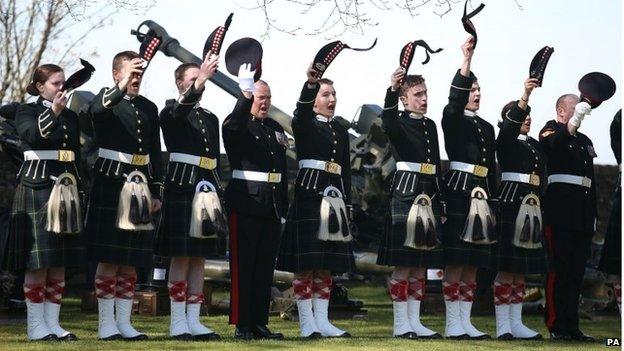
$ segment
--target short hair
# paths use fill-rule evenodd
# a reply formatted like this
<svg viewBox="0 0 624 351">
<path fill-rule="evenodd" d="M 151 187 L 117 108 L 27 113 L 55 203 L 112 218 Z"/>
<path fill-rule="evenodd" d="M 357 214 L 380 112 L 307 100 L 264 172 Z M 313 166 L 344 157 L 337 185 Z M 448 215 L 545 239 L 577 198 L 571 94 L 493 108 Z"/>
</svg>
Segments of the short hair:
<svg viewBox="0 0 624 351">
<path fill-rule="evenodd" d="M 557 99 L 556 104 L 556 110 L 557 110 L 561 107 L 563 107 L 563 105 L 566 101 L 566 100 L 574 98 L 575 99 L 579 98 L 574 94 L 564 94 Z"/>
<path fill-rule="evenodd" d="M 60 66 L 53 64 L 43 64 L 35 69 L 33 73 L 32 79 L 26 89 L 28 94 L 34 96 L 38 96 L 39 92 L 36 85 L 39 83 L 44 84 L 50 77 L 50 76 L 58 72 L 63 72 L 63 70 Z"/>
<path fill-rule="evenodd" d="M 139 54 L 133 51 L 127 50 L 129 51 L 123 51 L 116 54 L 113 59 L 112 68 L 114 70 L 119 70 L 119 69 L 121 65 L 122 61 L 129 60 L 140 57 L 139 56 Z"/>
<path fill-rule="evenodd" d="M 324 84 L 328 85 L 332 85 L 332 87 L 334 83 L 331 79 L 325 78 L 320 78 L 318 81 L 319 86 Z"/>
<path fill-rule="evenodd" d="M 176 81 L 180 81 L 184 79 L 184 76 L 187 70 L 191 68 L 200 68 L 199 64 L 193 63 L 184 63 L 180 65 L 179 65 L 174 72 L 174 76 Z"/>
<path fill-rule="evenodd" d="M 425 80 L 423 76 L 421 75 L 406 75 L 403 80 L 400 87 L 400 95 L 403 96 L 407 94 L 408 90 L 415 86 L 422 84 L 424 84 Z"/>
<path fill-rule="evenodd" d="M 265 87 L 270 88 L 269 84 L 265 81 L 261 79 L 259 79 L 253 84 L 258 84 L 263 86 L 267 86 Z"/>
</svg>

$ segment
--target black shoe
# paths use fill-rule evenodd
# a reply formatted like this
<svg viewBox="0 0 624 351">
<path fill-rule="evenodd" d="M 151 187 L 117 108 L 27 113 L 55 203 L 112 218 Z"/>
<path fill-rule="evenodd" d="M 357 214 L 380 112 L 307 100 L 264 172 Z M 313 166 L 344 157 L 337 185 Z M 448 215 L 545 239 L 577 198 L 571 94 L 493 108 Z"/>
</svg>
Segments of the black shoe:
<svg viewBox="0 0 624 351">
<path fill-rule="evenodd" d="M 460 334 L 462 335 L 450 336 L 446 336 L 446 339 L 457 340 L 463 340 L 470 339 L 469 335 L 467 334 Z"/>
<path fill-rule="evenodd" d="M 397 338 L 413 340 L 418 339 L 418 335 L 414 332 L 407 332 L 405 333 L 400 335 L 396 335 L 393 337 Z"/>
<path fill-rule="evenodd" d="M 60 341 L 77 341 L 78 339 L 75 334 L 72 333 L 68 333 L 68 334 L 62 337 L 58 337 L 57 335 L 57 340 Z"/>
<path fill-rule="evenodd" d="M 322 334 L 318 332 L 314 332 L 309 335 L 305 337 L 303 337 L 304 339 L 309 340 L 321 339 L 322 338 Z"/>
<path fill-rule="evenodd" d="M 539 333 L 535 335 L 536 336 L 525 338 L 516 338 L 514 339 L 521 340 L 542 340 L 543 338 L 543 336 Z"/>
<path fill-rule="evenodd" d="M 597 341 L 592 337 L 584 334 L 582 331 L 578 330 L 571 333 L 570 334 L 570 339 L 574 341 L 589 342 L 593 342 Z"/>
<path fill-rule="evenodd" d="M 330 336 L 327 338 L 350 338 L 353 336 L 350 333 L 345 331 L 341 334 L 336 336 Z"/>
<path fill-rule="evenodd" d="M 123 338 L 124 341 L 133 341 L 131 342 L 137 341 L 141 341 L 148 340 L 148 336 L 146 334 L 142 334 L 142 333 L 133 337 Z"/>
<path fill-rule="evenodd" d="M 39 339 L 33 340 L 28 340 L 31 341 L 35 342 L 38 341 L 57 341 L 58 339 L 56 335 L 52 333 L 53 334 L 49 334 Z"/>
<path fill-rule="evenodd" d="M 474 337 L 470 337 L 469 335 L 468 339 L 473 340 L 486 340 L 491 339 L 491 336 L 487 334 L 485 334 L 478 336 Z"/>
<path fill-rule="evenodd" d="M 267 326 L 263 325 L 255 325 L 252 331 L 254 338 L 261 339 L 267 339 L 280 340 L 284 338 L 283 334 L 281 333 L 274 333 L 269 330 Z"/>
<path fill-rule="evenodd" d="M 183 334 L 173 335 L 175 336 L 170 336 L 170 339 L 178 341 L 189 341 L 193 340 L 193 336 L 189 333 L 181 333 Z"/>
<path fill-rule="evenodd" d="M 251 330 L 247 327 L 241 327 L 237 326 L 235 330 L 235 336 L 234 334 L 235 339 L 246 340 L 252 340 L 254 339 L 254 335 Z"/>
<path fill-rule="evenodd" d="M 497 337 L 498 340 L 509 341 L 509 340 L 513 340 L 515 339 L 513 335 L 510 333 L 505 333 Z"/>
<path fill-rule="evenodd" d="M 550 331 L 550 339 L 553 341 L 567 341 L 571 340 L 571 336 L 565 333 L 561 333 L 556 331 L 552 331 L 551 333 Z"/>
<path fill-rule="evenodd" d="M 437 333 L 435 333 L 433 334 L 424 336 L 420 335 L 417 337 L 420 339 L 441 339 L 443 338 L 441 334 Z"/>
<path fill-rule="evenodd" d="M 218 334 L 214 332 L 210 333 L 191 336 L 194 341 L 216 341 L 221 340 L 221 336 Z"/>
<path fill-rule="evenodd" d="M 104 341 L 109 341 L 122 340 L 123 338 L 123 336 L 122 335 L 118 333 L 119 334 L 114 334 L 104 338 L 100 338 L 99 340 Z"/>
</svg>

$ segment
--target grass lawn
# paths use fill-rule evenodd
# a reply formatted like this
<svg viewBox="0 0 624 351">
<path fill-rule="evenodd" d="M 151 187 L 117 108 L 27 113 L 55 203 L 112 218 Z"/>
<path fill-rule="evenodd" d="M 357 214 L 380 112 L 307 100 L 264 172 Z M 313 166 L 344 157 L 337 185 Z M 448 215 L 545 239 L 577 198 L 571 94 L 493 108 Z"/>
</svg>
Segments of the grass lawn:
<svg viewBox="0 0 624 351">
<path fill-rule="evenodd" d="M 350 288 L 350 297 L 363 300 L 369 314 L 367 320 L 339 320 L 335 323 L 338 327 L 349 330 L 354 337 L 350 339 L 341 339 L 310 341 L 302 341 L 298 339 L 298 324 L 275 317 L 271 317 L 270 326 L 273 330 L 283 332 L 287 339 L 283 341 L 263 341 L 241 342 L 233 339 L 234 327 L 227 325 L 227 315 L 203 317 L 203 321 L 223 337 L 223 342 L 177 342 L 168 340 L 169 316 L 153 317 L 133 316 L 134 326 L 151 337 L 148 341 L 131 343 L 122 341 L 102 342 L 97 340 L 97 314 L 79 314 L 79 301 L 75 299 L 66 299 L 61 318 L 63 327 L 73 332 L 81 339 L 77 342 L 65 343 L 31 343 L 26 341 L 26 324 L 0 325 L 0 350 L 42 350 L 46 349 L 63 350 L 187 350 L 195 349 L 224 350 L 244 349 L 249 350 L 269 349 L 274 350 L 284 349 L 313 350 L 331 349 L 336 350 L 386 350 L 409 349 L 433 351 L 442 350 L 560 350 L 587 350 L 604 348 L 604 338 L 620 336 L 620 319 L 616 317 L 596 317 L 591 321 L 583 320 L 581 327 L 585 332 L 597 338 L 598 342 L 594 344 L 568 343 L 544 341 L 513 341 L 509 342 L 489 341 L 452 341 L 448 340 L 428 341 L 414 341 L 400 340 L 390 337 L 392 332 L 392 314 L 391 303 L 382 287 L 359 286 Z M 479 316 L 473 318 L 473 323 L 479 328 L 492 334 L 496 333 L 494 316 Z M 444 316 L 424 316 L 423 323 L 442 334 L 444 330 Z M 540 315 L 525 316 L 526 324 L 546 335 L 546 331 Z"/>
</svg>

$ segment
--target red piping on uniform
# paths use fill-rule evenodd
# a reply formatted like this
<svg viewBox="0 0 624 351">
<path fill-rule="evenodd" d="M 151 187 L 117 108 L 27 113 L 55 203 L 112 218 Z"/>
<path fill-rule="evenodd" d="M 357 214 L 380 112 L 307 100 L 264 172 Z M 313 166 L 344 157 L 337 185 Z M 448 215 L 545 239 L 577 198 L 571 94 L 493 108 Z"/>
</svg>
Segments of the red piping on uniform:
<svg viewBox="0 0 624 351">
<path fill-rule="evenodd" d="M 230 300 L 230 313 L 229 324 L 237 324 L 239 320 L 239 283 L 238 260 L 237 223 L 237 214 L 233 210 L 229 217 L 230 249 L 230 277 L 231 281 Z"/>
<path fill-rule="evenodd" d="M 556 312 L 554 300 L 554 293 L 555 277 L 555 272 L 547 272 L 547 282 L 546 295 L 547 315 L 546 326 L 551 332 L 556 319 Z M 548 242 L 549 250 L 552 258 L 554 256 L 554 250 L 552 240 L 552 226 L 548 225 L 545 228 L 545 236 Z"/>
</svg>

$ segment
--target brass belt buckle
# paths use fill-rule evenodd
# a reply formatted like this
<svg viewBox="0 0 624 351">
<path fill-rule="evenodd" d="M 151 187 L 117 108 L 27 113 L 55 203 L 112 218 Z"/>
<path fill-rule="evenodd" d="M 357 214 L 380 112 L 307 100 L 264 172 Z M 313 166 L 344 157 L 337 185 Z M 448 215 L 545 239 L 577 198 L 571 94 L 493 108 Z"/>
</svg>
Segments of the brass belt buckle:
<svg viewBox="0 0 624 351">
<path fill-rule="evenodd" d="M 473 174 L 480 177 L 486 177 L 488 173 L 488 168 L 483 166 L 477 165 L 475 165 L 474 168 Z"/>
<path fill-rule="evenodd" d="M 147 164 L 147 155 L 133 154 L 131 164 L 134 165 L 142 166 Z"/>
<path fill-rule="evenodd" d="M 332 162 L 326 162 L 325 165 L 325 171 L 335 174 L 340 174 L 340 170 L 341 166 L 339 164 Z"/>
<path fill-rule="evenodd" d="M 204 157 L 200 157 L 199 163 L 198 167 L 206 169 L 211 170 L 216 168 L 216 159 L 212 158 Z"/>
<path fill-rule="evenodd" d="M 534 174 L 530 174 L 529 177 L 529 183 L 534 186 L 538 187 L 540 184 L 540 178 L 538 175 Z"/>
<path fill-rule="evenodd" d="M 281 174 L 279 173 L 269 173 L 268 176 L 268 182 L 271 183 L 279 183 L 281 180 Z"/>
<path fill-rule="evenodd" d="M 74 152 L 71 150 L 59 150 L 58 153 L 58 160 L 62 162 L 71 162 L 75 160 Z"/>
<path fill-rule="evenodd" d="M 435 165 L 427 163 L 422 163 L 420 169 L 420 173 L 431 175 L 436 174 Z"/>
</svg>

